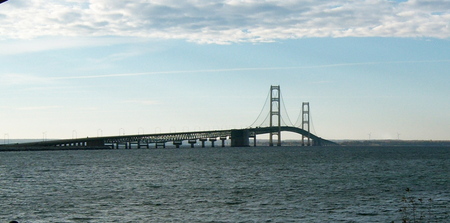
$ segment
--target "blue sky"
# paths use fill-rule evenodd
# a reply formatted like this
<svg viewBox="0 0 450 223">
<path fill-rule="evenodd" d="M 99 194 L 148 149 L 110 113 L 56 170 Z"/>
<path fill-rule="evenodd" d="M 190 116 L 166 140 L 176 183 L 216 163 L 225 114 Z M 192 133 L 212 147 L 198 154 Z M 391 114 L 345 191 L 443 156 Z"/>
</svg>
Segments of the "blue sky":
<svg viewBox="0 0 450 223">
<path fill-rule="evenodd" d="M 35 0 L 10 0 L 0 5 L 0 133 L 3 138 L 64 138 L 108 135 L 203 130 L 247 127 L 254 122 L 262 109 L 271 85 L 280 85 L 284 103 L 291 120 L 295 122 L 300 112 L 302 102 L 310 102 L 314 133 L 329 139 L 369 139 L 387 139 L 450 140 L 450 43 L 450 3 L 446 1 L 385 1 L 381 0 L 353 1 L 258 1 L 254 0 L 180 1 L 137 0 L 133 1 L 85 0 L 51 1 Z M 288 138 L 301 137 L 285 133 Z"/>
</svg>

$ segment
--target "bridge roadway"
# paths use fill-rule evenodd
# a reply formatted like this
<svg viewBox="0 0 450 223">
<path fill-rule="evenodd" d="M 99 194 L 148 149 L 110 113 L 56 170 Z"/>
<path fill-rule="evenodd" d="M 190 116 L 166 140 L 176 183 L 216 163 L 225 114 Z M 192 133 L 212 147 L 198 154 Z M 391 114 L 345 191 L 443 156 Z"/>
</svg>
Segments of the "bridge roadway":
<svg viewBox="0 0 450 223">
<path fill-rule="evenodd" d="M 205 142 L 210 140 L 212 148 L 218 139 L 222 141 L 222 148 L 225 144 L 224 143 L 226 139 L 231 139 L 231 146 L 238 147 L 245 146 L 249 146 L 249 138 L 254 138 L 256 141 L 256 136 L 262 134 L 267 134 L 271 132 L 278 132 L 278 127 L 258 127 L 256 128 L 236 129 L 204 131 L 171 133 L 149 134 L 126 135 L 86 138 L 82 138 L 55 140 L 16 144 L 10 144 L 6 146 L 23 147 L 71 147 L 102 148 L 109 147 L 113 149 L 122 147 L 131 148 L 133 144 L 137 148 L 149 148 L 149 144 L 155 144 L 155 148 L 164 147 L 167 142 L 172 142 L 177 148 L 181 145 L 183 141 L 188 141 L 192 148 L 199 140 L 202 144 L 202 147 L 205 147 Z M 300 128 L 287 126 L 281 126 L 279 130 L 283 131 L 292 132 L 311 137 L 313 147 L 314 146 L 338 145 L 336 143 L 321 138 Z"/>
</svg>

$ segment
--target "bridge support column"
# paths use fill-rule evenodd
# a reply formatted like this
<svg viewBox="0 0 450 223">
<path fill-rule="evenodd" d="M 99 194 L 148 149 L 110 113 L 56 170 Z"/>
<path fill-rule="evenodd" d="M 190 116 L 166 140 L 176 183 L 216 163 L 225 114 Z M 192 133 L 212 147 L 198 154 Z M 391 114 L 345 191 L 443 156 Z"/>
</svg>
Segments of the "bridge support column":
<svg viewBox="0 0 450 223">
<path fill-rule="evenodd" d="M 253 146 L 256 147 L 256 132 L 250 132 L 249 138 L 253 138 Z"/>
<path fill-rule="evenodd" d="M 231 146 L 234 147 L 248 147 L 249 145 L 249 130 L 232 130 L 231 133 Z"/>
<path fill-rule="evenodd" d="M 128 142 L 129 148 L 130 149 L 134 148 L 133 147 L 133 144 L 136 145 L 136 148 L 139 148 L 139 141 L 135 141 L 137 142 Z"/>
<path fill-rule="evenodd" d="M 205 148 L 205 141 L 207 141 L 207 138 L 200 138 L 202 139 L 198 139 L 200 140 L 202 144 L 202 148 Z"/>
<path fill-rule="evenodd" d="M 312 144 L 310 145 L 315 146 L 322 146 L 321 141 L 323 139 L 319 138 L 315 140 L 312 140 Z"/>
<path fill-rule="evenodd" d="M 144 144 L 142 144 L 142 140 L 139 140 L 137 143 L 138 149 L 142 148 L 143 147 L 147 148 L 148 149 L 149 149 L 149 145 L 147 141 L 146 143 L 144 140 Z"/>
<path fill-rule="evenodd" d="M 220 137 L 220 139 L 222 142 L 222 147 L 225 147 L 225 140 L 227 140 L 227 137 Z"/>
<path fill-rule="evenodd" d="M 156 142 L 155 144 L 155 148 L 156 148 L 160 147 L 165 148 L 165 142 Z"/>
<path fill-rule="evenodd" d="M 120 149 L 120 146 L 121 144 L 124 145 L 125 149 L 128 149 L 128 142 L 117 142 L 116 144 L 116 148 L 119 149 Z"/>
<path fill-rule="evenodd" d="M 177 146 L 176 147 L 176 148 L 180 148 L 181 144 L 182 146 L 182 141 L 173 141 L 173 145 Z"/>
<path fill-rule="evenodd" d="M 189 141 L 188 139 L 188 143 L 191 144 L 191 148 L 194 148 L 194 145 L 198 142 L 194 139 L 190 139 Z"/>
<path fill-rule="evenodd" d="M 211 147 L 215 147 L 215 143 L 214 145 L 215 141 L 217 141 L 217 139 L 215 138 L 209 138 L 209 140 L 211 143 Z"/>
</svg>

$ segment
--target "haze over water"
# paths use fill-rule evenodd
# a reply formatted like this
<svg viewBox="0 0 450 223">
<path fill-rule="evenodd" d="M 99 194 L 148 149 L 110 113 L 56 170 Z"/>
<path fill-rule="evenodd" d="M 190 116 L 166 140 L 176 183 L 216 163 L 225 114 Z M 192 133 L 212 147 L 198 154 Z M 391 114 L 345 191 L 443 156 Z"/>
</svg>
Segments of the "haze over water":
<svg viewBox="0 0 450 223">
<path fill-rule="evenodd" d="M 422 213 L 428 221 L 437 222 L 450 222 L 448 207 L 450 202 L 449 180 L 450 149 L 443 147 L 273 147 L 258 147 L 254 148 L 211 148 L 87 151 L 15 152 L 2 152 L 0 158 L 0 174 L 1 222 L 16 220 L 22 222 L 392 222 L 401 222 L 402 216 L 401 207 L 410 207 L 401 200 L 403 196 L 433 200 L 417 206 L 417 214 Z"/>
</svg>

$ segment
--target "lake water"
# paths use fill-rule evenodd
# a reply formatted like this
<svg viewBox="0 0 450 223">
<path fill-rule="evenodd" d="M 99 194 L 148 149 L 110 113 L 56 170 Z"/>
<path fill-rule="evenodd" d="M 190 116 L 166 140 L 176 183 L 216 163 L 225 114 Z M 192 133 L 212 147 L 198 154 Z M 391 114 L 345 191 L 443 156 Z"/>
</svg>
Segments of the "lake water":
<svg viewBox="0 0 450 223">
<path fill-rule="evenodd" d="M 275 147 L 246 148 L 147 149 L 133 150 L 0 152 L 0 222 L 15 220 L 21 222 L 221 222 L 399 222 L 406 217 L 419 219 L 421 215 L 428 222 L 450 222 L 450 147 L 445 147 Z M 404 196 L 414 201 L 402 201 Z"/>
</svg>

